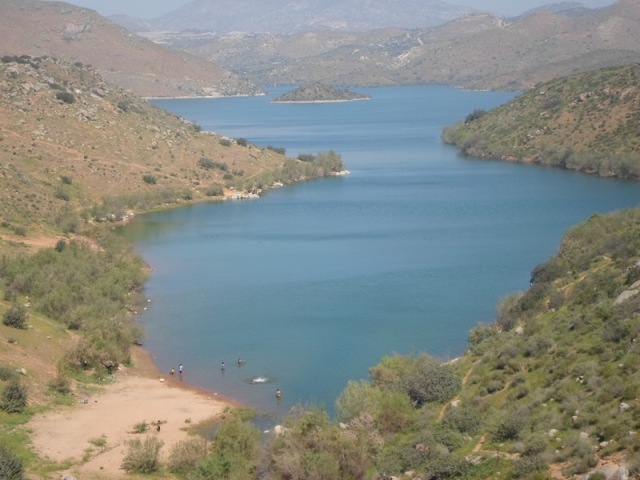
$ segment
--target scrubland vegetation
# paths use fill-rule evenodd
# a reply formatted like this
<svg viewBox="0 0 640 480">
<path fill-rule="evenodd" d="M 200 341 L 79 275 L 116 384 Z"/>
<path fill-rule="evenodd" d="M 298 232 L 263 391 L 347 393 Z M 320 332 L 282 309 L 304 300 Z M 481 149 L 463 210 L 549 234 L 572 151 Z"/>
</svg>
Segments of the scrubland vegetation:
<svg viewBox="0 0 640 480">
<path fill-rule="evenodd" d="M 640 72 L 639 65 L 626 65 L 577 75 L 540 84 L 509 102 L 489 112 L 473 112 L 462 122 L 444 130 L 443 140 L 458 146 L 462 152 L 470 156 L 536 163 L 605 176 L 636 179 L 640 178 Z"/>
<path fill-rule="evenodd" d="M 469 333 L 468 352 L 456 361 L 444 363 L 425 354 L 386 357 L 370 369 L 370 379 L 349 382 L 337 400 L 335 420 L 319 407 L 295 407 L 279 427 L 265 436 L 252 424 L 253 412 L 243 409 L 228 410 L 212 430 L 194 430 L 193 438 L 174 447 L 161 462 L 162 442 L 150 437 L 131 442 L 122 467 L 128 472 L 165 478 L 206 479 L 346 479 L 547 478 L 595 473 L 605 458 L 632 475 L 640 475 L 640 405 L 640 352 L 637 345 L 640 321 L 640 209 L 593 217 L 567 232 L 557 255 L 533 269 L 530 289 L 502 300 L 495 323 L 477 326 Z M 0 354 L 18 339 L 37 355 L 47 341 L 64 345 L 55 360 L 55 373 L 45 382 L 34 382 L 13 362 L 0 363 L 0 478 L 20 479 L 26 470 L 44 477 L 63 468 L 34 455 L 25 424 L 37 410 L 58 402 L 73 403 L 73 381 L 102 383 L 119 365 L 130 362 L 130 349 L 143 335 L 133 321 L 147 274 L 143 263 L 126 244 L 95 225 L 121 218 L 120 212 L 157 208 L 170 198 L 193 202 L 200 181 L 219 191 L 229 188 L 252 190 L 335 174 L 344 169 L 340 156 L 332 151 L 290 159 L 272 149 L 211 136 L 210 149 L 190 149 L 183 164 L 168 167 L 141 155 L 143 165 L 133 164 L 135 175 L 121 174 L 142 192 L 120 191 L 95 197 L 78 193 L 89 188 L 84 174 L 111 171 L 104 157 L 94 164 L 80 155 L 76 164 L 90 167 L 82 173 L 68 165 L 52 177 L 52 162 L 45 171 L 33 169 L 35 153 L 22 155 L 29 147 L 0 144 L 17 161 L 2 166 L 5 179 L 18 201 L 2 211 L 1 233 L 29 237 L 29 228 L 40 228 L 61 236 L 54 246 L 31 250 L 14 240 L 4 242 L 0 265 L 2 333 L 7 342 L 0 346 Z M 624 105 L 636 90 L 606 83 L 610 75 L 620 75 L 635 83 L 637 67 L 600 72 L 591 80 L 583 76 L 539 88 L 524 99 L 544 97 L 549 112 L 558 107 L 557 116 L 566 117 L 554 92 L 570 91 L 567 110 L 584 119 L 597 110 L 591 99 L 603 100 L 610 117 L 620 117 L 614 105 Z M 608 122 L 584 147 L 600 153 L 608 144 L 621 158 L 636 146 L 634 116 L 608 136 Z M 498 116 L 476 112 L 465 125 L 445 134 L 464 143 L 482 130 L 471 130 Z M 74 88 L 74 103 L 54 99 L 56 94 L 44 88 L 42 105 L 66 108 L 89 101 L 81 88 Z M 168 134 L 176 143 L 189 136 L 201 141 L 199 129 L 188 126 Z M 596 93 L 578 102 L 573 83 Z M 241 155 L 262 155 L 263 167 L 252 161 L 240 163 Z M 49 334 L 44 340 L 31 326 L 35 323 Z M 516 112 L 522 104 L 512 103 L 502 108 Z M 141 130 L 137 134 L 152 146 L 151 137 Z M 25 200 L 31 186 L 38 195 Z M 116 115 L 137 115 L 133 108 Z M 23 114 L 34 107 L 22 103 Z M 137 108 L 152 114 L 140 101 Z M 11 77 L 2 87 L 15 86 Z"/>
</svg>

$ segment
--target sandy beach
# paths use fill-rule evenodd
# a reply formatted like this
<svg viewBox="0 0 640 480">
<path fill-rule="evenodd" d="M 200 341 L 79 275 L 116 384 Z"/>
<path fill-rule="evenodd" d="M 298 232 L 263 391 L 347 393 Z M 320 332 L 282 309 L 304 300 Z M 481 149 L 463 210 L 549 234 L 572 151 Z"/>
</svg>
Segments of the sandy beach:
<svg viewBox="0 0 640 480">
<path fill-rule="evenodd" d="M 212 393 L 192 387 L 187 383 L 158 371 L 147 352 L 137 347 L 133 351 L 134 367 L 128 368 L 124 367 L 114 375 L 114 382 L 102 388 L 100 392 L 85 398 L 78 398 L 78 402 L 72 406 L 62 406 L 35 416 L 28 426 L 32 431 L 31 437 L 34 447 L 40 455 L 56 462 L 70 461 L 74 465 L 61 473 L 61 479 L 66 473 L 77 478 L 106 479 L 125 478 L 126 474 L 120 467 L 127 449 L 127 441 L 137 438 L 143 440 L 146 435 L 155 435 L 165 443 L 160 452 L 161 458 L 166 457 L 175 443 L 188 438 L 186 428 L 219 415 L 226 407 L 236 405 L 229 400 Z M 134 427 L 142 421 L 150 425 L 147 434 L 134 433 Z M 95 440 L 102 438 L 107 442 L 103 445 Z M 156 426 L 160 421 L 160 431 Z"/>
</svg>

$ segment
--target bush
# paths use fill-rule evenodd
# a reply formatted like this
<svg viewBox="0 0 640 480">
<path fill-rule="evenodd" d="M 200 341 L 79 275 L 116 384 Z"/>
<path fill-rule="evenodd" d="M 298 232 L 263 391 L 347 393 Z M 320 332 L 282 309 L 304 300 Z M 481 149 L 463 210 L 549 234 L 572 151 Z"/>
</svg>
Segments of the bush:
<svg viewBox="0 0 640 480">
<path fill-rule="evenodd" d="M 63 239 L 59 239 L 55 246 L 55 250 L 60 253 L 61 252 L 67 247 L 67 244 L 65 240 Z"/>
<path fill-rule="evenodd" d="M 228 171 L 228 166 L 225 162 L 221 162 L 215 161 L 205 157 L 201 157 L 198 161 L 199 166 L 205 169 L 212 169 L 217 168 L 223 171 Z"/>
<path fill-rule="evenodd" d="M 312 154 L 302 153 L 300 153 L 297 157 L 298 160 L 308 162 L 312 162 L 314 161 L 316 157 Z"/>
<path fill-rule="evenodd" d="M 51 390 L 58 393 L 63 395 L 67 395 L 71 393 L 71 388 L 69 380 L 66 377 L 59 376 L 54 379 L 50 381 L 48 385 Z"/>
<path fill-rule="evenodd" d="M 248 146 L 248 142 L 247 139 L 243 138 L 238 138 L 236 141 L 237 144 L 244 147 Z"/>
<path fill-rule="evenodd" d="M 472 112 L 466 116 L 464 123 L 467 124 L 471 123 L 471 122 L 481 118 L 487 113 L 485 110 L 481 109 L 477 109 Z"/>
<path fill-rule="evenodd" d="M 147 174 L 143 176 L 143 181 L 148 184 L 153 185 L 155 185 L 157 182 L 156 176 Z"/>
<path fill-rule="evenodd" d="M 199 461 L 208 453 L 208 449 L 206 440 L 197 438 L 193 438 L 182 441 L 176 443 L 169 454 L 168 463 L 168 468 L 172 473 L 183 474 L 194 470 Z"/>
<path fill-rule="evenodd" d="M 23 412 L 27 405 L 27 393 L 25 388 L 17 379 L 13 379 L 8 383 L 3 392 L 2 397 L 2 403 L 0 404 L 0 408 L 8 413 L 19 413 Z"/>
<path fill-rule="evenodd" d="M 205 192 L 205 195 L 211 197 L 219 196 L 223 196 L 224 194 L 224 186 L 220 184 L 211 184 L 213 185 L 209 186 Z"/>
<path fill-rule="evenodd" d="M 23 468 L 21 460 L 10 452 L 7 448 L 0 444 L 0 479 L 7 480 L 23 480 Z"/>
<path fill-rule="evenodd" d="M 273 151 L 282 155 L 286 155 L 286 149 L 282 147 L 275 147 L 270 145 L 266 147 L 269 150 Z"/>
<path fill-rule="evenodd" d="M 15 369 L 12 368 L 7 366 L 0 366 L 0 381 L 6 381 L 12 379 L 16 377 L 16 374 Z"/>
<path fill-rule="evenodd" d="M 147 437 L 143 442 L 138 439 L 132 440 L 128 442 L 128 449 L 122 463 L 122 468 L 129 473 L 143 473 L 143 474 L 155 472 L 159 469 L 159 452 L 164 443 L 163 441 L 155 437 Z"/>
<path fill-rule="evenodd" d="M 457 376 L 450 365 L 443 364 L 434 358 L 422 353 L 420 356 L 399 356 L 399 355 L 384 357 L 381 363 L 369 370 L 376 386 L 403 391 L 409 396 L 416 406 L 431 402 L 442 402 L 448 400 L 454 396 L 461 386 L 461 381 Z"/>
<path fill-rule="evenodd" d="M 27 329 L 26 319 L 27 321 L 27 312 L 26 308 L 22 305 L 14 304 L 5 314 L 3 318 L 3 324 L 14 328 L 23 329 Z"/>
<path fill-rule="evenodd" d="M 56 99 L 68 104 L 71 104 L 75 102 L 75 97 L 69 92 L 64 91 L 60 91 L 56 93 Z"/>
</svg>

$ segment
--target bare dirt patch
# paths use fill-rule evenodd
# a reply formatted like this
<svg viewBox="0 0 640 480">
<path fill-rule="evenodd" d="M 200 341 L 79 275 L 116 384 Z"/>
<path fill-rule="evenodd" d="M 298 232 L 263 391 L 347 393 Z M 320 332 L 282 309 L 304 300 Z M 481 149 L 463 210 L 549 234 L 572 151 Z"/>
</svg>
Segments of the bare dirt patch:
<svg viewBox="0 0 640 480">
<path fill-rule="evenodd" d="M 146 435 L 155 435 L 164 442 L 160 455 L 166 457 L 175 443 L 188 438 L 186 428 L 218 416 L 231 402 L 215 394 L 190 387 L 177 379 L 165 378 L 155 368 L 147 354 L 141 349 L 136 349 L 134 356 L 136 368 L 120 370 L 115 376 L 115 381 L 99 393 L 86 398 L 81 398 L 78 404 L 70 407 L 60 407 L 35 416 L 28 426 L 32 431 L 31 439 L 35 449 L 39 454 L 56 462 L 71 461 L 74 465 L 65 472 L 82 478 L 103 479 L 115 479 L 124 478 L 126 474 L 120 467 L 127 450 L 127 441 L 137 438 L 144 441 Z M 135 433 L 135 425 L 145 422 L 151 426 L 146 433 Z M 96 439 L 103 438 L 105 445 L 96 446 Z M 156 426 L 159 421 L 161 429 L 157 430 Z"/>
</svg>

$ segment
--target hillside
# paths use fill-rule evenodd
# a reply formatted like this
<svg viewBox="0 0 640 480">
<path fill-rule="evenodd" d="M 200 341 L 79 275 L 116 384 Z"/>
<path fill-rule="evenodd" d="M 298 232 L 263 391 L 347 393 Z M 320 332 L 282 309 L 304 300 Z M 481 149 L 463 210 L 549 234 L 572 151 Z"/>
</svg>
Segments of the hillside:
<svg viewBox="0 0 640 480">
<path fill-rule="evenodd" d="M 0 65 L 0 190 L 4 199 L 0 207 L 3 233 L 40 231 L 46 228 L 63 232 L 78 232 L 89 222 L 121 219 L 129 211 L 142 211 L 168 204 L 183 203 L 245 192 L 258 192 L 271 186 L 274 182 L 289 183 L 295 179 L 318 175 L 323 169 L 311 172 L 309 162 L 294 161 L 271 149 L 261 149 L 242 140 L 226 139 L 158 108 L 122 89 L 105 82 L 93 68 L 69 64 L 49 58 L 3 57 Z"/>
<path fill-rule="evenodd" d="M 445 141 L 456 145 L 469 156 L 549 165 L 604 176 L 640 179 L 640 64 L 579 74 L 541 84 L 490 112 L 472 112 L 465 121 L 446 129 L 443 135 Z"/>
<path fill-rule="evenodd" d="M 363 32 L 317 31 L 285 35 L 250 33 L 209 34 L 184 32 L 180 35 L 148 34 L 153 38 L 217 63 L 261 85 L 322 83 L 331 85 L 366 86 L 409 84 L 444 84 L 473 89 L 526 89 L 539 82 L 584 71 L 640 62 L 640 6 L 637 0 L 620 0 L 612 6 L 576 15 L 574 10 L 538 11 L 513 19 L 505 20 L 483 13 L 472 14 L 435 27 L 418 29 L 384 28 Z"/>
<path fill-rule="evenodd" d="M 0 56 L 7 55 L 51 56 L 70 63 L 78 62 L 91 66 L 98 71 L 106 81 L 130 90 L 140 96 L 204 96 L 253 94 L 259 91 L 255 86 L 218 66 L 187 53 L 170 50 L 135 35 L 91 10 L 76 7 L 66 3 L 36 0 L 5 0 L 0 3 L 0 31 L 2 38 L 0 45 Z"/>
</svg>

